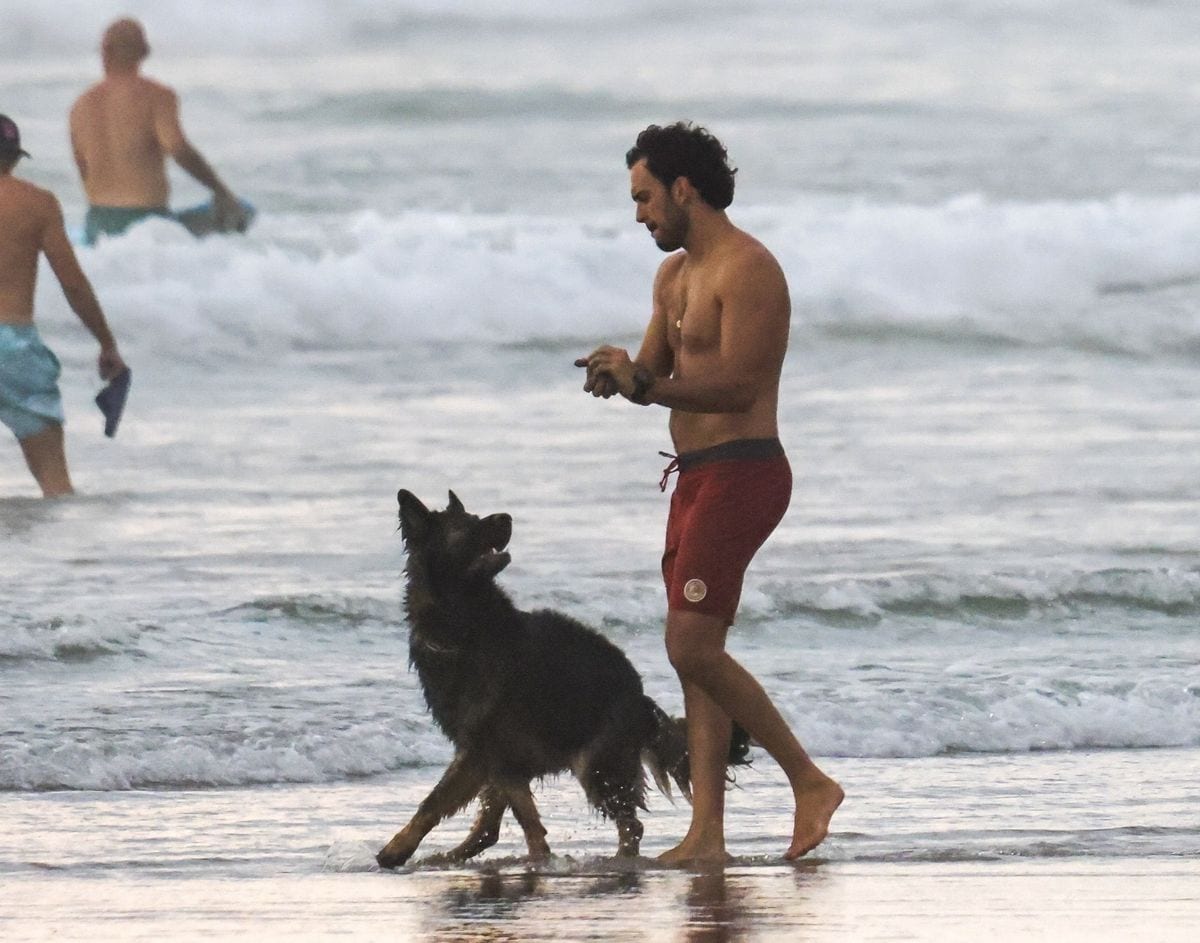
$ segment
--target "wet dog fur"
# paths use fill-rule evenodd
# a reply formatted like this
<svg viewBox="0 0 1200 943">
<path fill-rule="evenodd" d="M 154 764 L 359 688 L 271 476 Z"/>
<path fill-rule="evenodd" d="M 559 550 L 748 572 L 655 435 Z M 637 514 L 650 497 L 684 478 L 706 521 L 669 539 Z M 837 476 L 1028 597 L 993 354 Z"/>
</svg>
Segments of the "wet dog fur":
<svg viewBox="0 0 1200 943">
<path fill-rule="evenodd" d="M 445 511 L 431 511 L 409 491 L 398 492 L 400 527 L 407 552 L 405 605 L 410 629 L 410 659 L 434 720 L 456 748 L 453 760 L 410 821 L 376 856 L 382 868 L 404 865 L 434 827 L 478 798 L 480 810 L 465 840 L 439 859 L 462 862 L 496 843 L 504 814 L 510 808 L 524 833 L 530 859 L 545 860 L 551 853 L 531 789 L 532 780 L 570 770 L 579 780 L 591 805 L 617 827 L 619 856 L 637 856 L 644 829 L 637 812 L 645 809 L 647 767 L 660 791 L 671 795 L 670 780 L 691 799 L 684 721 L 669 717 L 643 690 L 641 678 L 624 653 L 598 632 L 552 609 L 528 612 L 518 609 L 494 580 L 510 561 L 511 516 L 501 513 L 481 518 L 468 512 L 452 491 Z M 735 727 L 729 763 L 745 765 L 750 739 Z"/>
</svg>

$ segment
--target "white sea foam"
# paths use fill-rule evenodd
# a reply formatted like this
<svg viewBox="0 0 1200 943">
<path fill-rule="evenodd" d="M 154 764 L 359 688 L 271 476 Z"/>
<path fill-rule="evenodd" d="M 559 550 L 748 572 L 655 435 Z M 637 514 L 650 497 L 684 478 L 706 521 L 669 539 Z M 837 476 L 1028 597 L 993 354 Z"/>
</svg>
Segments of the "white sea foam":
<svg viewBox="0 0 1200 943">
<path fill-rule="evenodd" d="M 212 239 L 198 245 L 170 223 L 152 220 L 81 255 L 120 333 L 130 344 L 172 358 L 249 357 L 291 349 L 353 349 L 420 341 L 517 342 L 637 334 L 644 322 L 650 282 L 659 259 L 642 229 L 620 215 L 590 219 L 413 212 L 387 217 L 371 212 L 321 218 L 266 215 L 247 239 Z M 1170 354 L 1200 345 L 1200 317 L 1192 307 L 1170 303 L 1170 292 L 1200 279 L 1200 264 L 1188 247 L 1200 243 L 1200 194 L 1166 198 L 1117 197 L 1105 202 L 1004 205 L 975 196 L 932 207 L 810 201 L 785 210 L 752 208 L 742 215 L 772 248 L 790 277 L 796 325 L 850 336 L 924 335 L 962 343 L 1002 338 L 1016 344 L 1081 346 L 1143 355 Z M 45 332 L 71 343 L 70 312 L 50 279 L 43 279 L 39 300 Z"/>
<path fill-rule="evenodd" d="M 9 615 L 0 621 L 0 660 L 24 661 L 47 660 L 81 661 L 104 656 L 127 655 L 137 651 L 138 641 L 146 627 L 125 625 L 102 625 L 80 618 L 70 620 L 56 619 L 47 621 Z"/>
<path fill-rule="evenodd" d="M 355 729 L 322 732 L 293 737 L 273 737 L 258 731 L 241 731 L 235 741 L 216 735 L 157 734 L 148 730 L 134 737 L 91 735 L 87 742 L 57 742 L 37 739 L 6 746 L 0 754 L 0 790 L 84 789 L 121 790 L 140 788 L 199 787 L 339 781 L 378 774 L 405 766 L 442 765 L 449 759 L 450 749 L 436 731 L 406 736 L 363 725 Z"/>
<path fill-rule="evenodd" d="M 950 690 L 931 681 L 927 691 L 919 683 L 891 689 L 891 697 L 863 700 L 852 695 L 833 707 L 816 700 L 796 704 L 797 728 L 808 749 L 828 756 L 919 757 L 953 753 L 1023 753 L 1042 750 L 1110 749 L 1192 746 L 1200 744 L 1200 698 L 1177 682 L 1139 684 L 1132 681 L 1108 692 L 1100 685 L 1079 685 L 1080 690 L 1067 694 L 1016 678 Z"/>
<path fill-rule="evenodd" d="M 1194 343 L 1200 323 L 1182 312 L 1155 313 L 1133 325 L 1124 309 L 1095 312 L 1098 301 L 1115 290 L 1146 290 L 1200 280 L 1200 264 L 1188 247 L 1199 233 L 1200 195 L 1188 194 L 1163 199 L 1122 195 L 1103 201 L 1026 204 L 993 201 L 973 194 L 936 206 L 888 206 L 865 202 L 840 210 L 807 205 L 775 220 L 795 299 L 814 322 L 841 330 L 909 330 L 965 336 L 995 334 L 1017 342 L 1037 344 L 1090 340 L 1097 344 L 1131 352 L 1168 349 L 1182 341 Z M 760 218 L 760 230 L 771 222 Z"/>
<path fill-rule="evenodd" d="M 1115 670 L 1049 666 L 1034 672 L 1027 661 L 1008 670 L 960 652 L 943 673 L 932 669 L 932 658 L 917 665 L 870 665 L 842 672 L 827 666 L 820 684 L 766 680 L 809 749 L 824 756 L 917 757 L 956 753 L 1022 753 L 1045 750 L 1200 746 L 1200 692 L 1188 686 L 1186 671 L 1156 668 L 1140 677 Z M 176 788 L 341 781 L 384 774 L 405 767 L 441 768 L 450 759 L 451 747 L 417 704 L 412 705 L 414 721 L 406 730 L 369 722 L 333 727 L 324 709 L 282 726 L 268 717 L 269 708 L 232 705 L 218 698 L 207 711 L 219 730 L 186 732 L 191 723 L 181 716 L 167 728 L 157 725 L 126 733 L 94 731 L 82 738 L 57 738 L 31 730 L 0 750 L 0 790 Z M 362 694 L 347 689 L 347 700 Z"/>
<path fill-rule="evenodd" d="M 1126 610 L 1131 612 L 1190 611 L 1200 609 L 1200 572 L 1174 567 L 1062 571 L 1032 570 L 982 574 L 966 572 L 805 581 L 770 582 L 762 587 L 762 597 L 749 600 L 757 616 L 769 618 L 772 613 L 806 611 L 829 614 L 844 613 L 879 619 L 889 613 L 910 613 L 927 616 L 954 614 L 968 617 L 976 613 L 1017 616 L 1036 611 L 1047 613 L 1072 607 L 1080 611 Z"/>
</svg>

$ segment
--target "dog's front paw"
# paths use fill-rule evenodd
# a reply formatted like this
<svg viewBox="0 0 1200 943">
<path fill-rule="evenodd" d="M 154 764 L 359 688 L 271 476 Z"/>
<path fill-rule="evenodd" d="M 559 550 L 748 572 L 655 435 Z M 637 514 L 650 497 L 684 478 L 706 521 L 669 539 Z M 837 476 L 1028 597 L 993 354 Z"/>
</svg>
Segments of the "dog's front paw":
<svg viewBox="0 0 1200 943">
<path fill-rule="evenodd" d="M 400 840 L 400 835 L 390 841 L 376 856 L 376 860 L 381 868 L 390 869 L 399 867 L 406 863 L 415 851 L 415 847 L 409 847 L 408 843 Z"/>
</svg>

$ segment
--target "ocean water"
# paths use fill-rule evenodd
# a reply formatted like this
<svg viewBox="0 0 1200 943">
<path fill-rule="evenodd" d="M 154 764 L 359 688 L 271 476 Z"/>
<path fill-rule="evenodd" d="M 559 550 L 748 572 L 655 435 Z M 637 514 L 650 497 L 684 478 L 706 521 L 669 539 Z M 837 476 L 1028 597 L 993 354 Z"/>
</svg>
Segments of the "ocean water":
<svg viewBox="0 0 1200 943">
<path fill-rule="evenodd" d="M 470 939 L 479 922 L 503 920 L 502 939 L 773 939 L 836 922 L 844 882 L 880 866 L 933 869 L 946 886 L 982 862 L 1007 871 L 995 888 L 1090 880 L 1107 894 L 1129 874 L 1153 877 L 1162 906 L 1140 914 L 1166 939 L 1196 913 L 1200 740 L 1200 546 L 1195 519 L 1200 430 L 1200 133 L 1196 129 L 1200 12 L 1190 4 L 1125 0 L 890 0 L 720 3 L 381 2 L 1 3 L 0 110 L 17 119 L 32 157 L 19 172 L 58 193 L 72 227 L 85 210 L 66 141 L 66 109 L 98 71 L 95 42 L 107 21 L 126 12 L 144 18 L 154 51 L 146 71 L 179 89 L 191 139 L 261 216 L 248 236 L 199 241 L 161 220 L 79 252 L 135 376 L 120 434 L 107 441 L 95 406 L 94 347 L 44 270 L 37 322 L 63 362 L 69 456 L 78 497 L 40 502 L 14 442 L 0 451 L 0 822 L 0 933 L 8 939 L 232 935 L 252 926 L 269 936 L 386 925 L 410 939 Z M 663 593 L 656 574 L 668 499 L 659 490 L 666 412 L 585 397 L 572 360 L 603 340 L 637 346 L 660 253 L 634 220 L 622 154 L 643 125 L 685 118 L 705 123 L 725 141 L 740 172 L 732 217 L 773 249 L 788 276 L 795 308 L 779 418 L 797 481 L 789 514 L 752 566 L 731 644 L 849 797 L 811 866 L 781 867 L 791 809 L 784 780 L 761 752 L 729 798 L 730 888 L 610 860 L 616 838 L 566 779 L 538 791 L 557 858 L 542 872 L 525 871 L 512 827 L 478 867 L 375 874 L 371 854 L 405 822 L 450 756 L 408 669 L 394 492 L 404 486 L 438 507 L 452 488 L 472 510 L 514 515 L 513 562 L 501 580 L 522 607 L 555 606 L 599 628 L 631 654 L 654 698 L 675 713 L 682 699 L 662 648 Z M 656 796 L 646 817 L 648 855 L 670 846 L 686 827 L 686 809 Z M 426 839 L 432 853 L 462 837 L 466 815 Z M 203 192 L 176 175 L 175 202 L 193 203 Z M 1091 928 L 1080 912 L 1062 910 L 1067 934 Z"/>
</svg>

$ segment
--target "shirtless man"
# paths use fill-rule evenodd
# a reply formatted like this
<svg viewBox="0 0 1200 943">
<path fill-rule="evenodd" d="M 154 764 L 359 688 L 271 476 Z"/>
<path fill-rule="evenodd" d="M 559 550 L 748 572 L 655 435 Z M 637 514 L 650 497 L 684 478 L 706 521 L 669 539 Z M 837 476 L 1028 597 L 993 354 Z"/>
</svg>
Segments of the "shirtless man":
<svg viewBox="0 0 1200 943">
<path fill-rule="evenodd" d="M 690 829 L 680 844 L 659 857 L 672 864 L 725 862 L 724 827 L 725 769 L 733 718 L 782 765 L 796 799 L 793 833 L 784 857 L 793 860 L 815 848 L 826 836 L 832 816 L 844 798 L 842 788 L 813 764 L 758 681 L 725 651 L 726 634 L 734 620 L 746 566 L 787 510 L 792 486 L 790 467 L 778 438 L 777 400 L 790 323 L 790 301 L 785 278 L 776 260 L 762 244 L 732 224 L 724 210 L 732 202 L 734 181 L 724 147 L 704 129 L 680 123 L 668 127 L 648 126 L 626 157 L 637 221 L 646 226 L 659 248 L 672 254 L 660 266 L 653 289 L 653 312 L 637 355 L 632 361 L 625 349 L 604 345 L 575 363 L 588 368 L 584 390 L 606 399 L 618 393 L 638 405 L 659 404 L 670 409 L 669 427 L 677 456 L 664 475 L 679 471 L 668 522 L 663 570 L 668 596 L 665 648 L 683 687 L 694 798 Z"/>
<path fill-rule="evenodd" d="M 138 73 L 150 49 L 140 22 L 126 17 L 113 23 L 104 33 L 101 48 L 105 77 L 79 97 L 70 112 L 70 131 L 74 155 L 90 205 L 85 224 L 85 240 L 92 245 L 101 234 L 119 234 L 139 220 L 153 216 L 169 216 L 169 187 L 166 163 L 167 156 L 213 193 L 218 230 L 245 229 L 247 212 L 185 136 L 180 123 L 178 97 L 173 90 Z"/>
<path fill-rule="evenodd" d="M 13 169 L 26 152 L 21 149 L 18 128 L 8 117 L 0 115 L 0 332 L 0 419 L 17 436 L 29 468 L 46 498 L 73 493 L 64 453 L 62 404 L 57 384 L 60 363 L 42 343 L 33 322 L 33 309 L 39 254 L 44 253 L 74 312 L 100 344 L 99 373 L 104 380 L 113 377 L 125 367 L 91 285 L 79 265 L 65 231 L 61 206 L 51 193 L 12 176 Z"/>
</svg>

